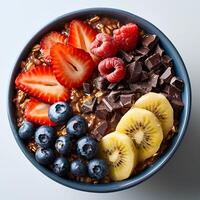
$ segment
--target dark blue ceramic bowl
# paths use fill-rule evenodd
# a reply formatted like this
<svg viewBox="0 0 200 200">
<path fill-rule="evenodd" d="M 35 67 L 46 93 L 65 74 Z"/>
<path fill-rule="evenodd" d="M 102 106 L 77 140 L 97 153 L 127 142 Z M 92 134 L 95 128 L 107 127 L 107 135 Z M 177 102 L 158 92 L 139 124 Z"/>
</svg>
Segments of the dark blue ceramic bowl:
<svg viewBox="0 0 200 200">
<path fill-rule="evenodd" d="M 80 190 L 91 192 L 110 192 L 117 191 L 129 188 L 134 186 L 149 178 L 155 173 L 161 169 L 164 165 L 173 155 L 180 144 L 186 131 L 189 120 L 191 108 L 191 91 L 189 78 L 184 64 L 179 54 L 176 49 L 166 36 L 157 28 L 149 22 L 133 14 L 120 10 L 109 8 L 91 8 L 77 11 L 66 14 L 56 19 L 47 25 L 38 32 L 28 43 L 22 51 L 15 65 L 11 76 L 9 88 L 8 103 L 8 115 L 12 131 L 17 142 L 23 152 L 27 158 L 31 161 L 33 165 L 43 173 L 55 181 L 60 183 L 64 185 L 75 189 Z M 17 132 L 16 120 L 15 111 L 15 107 L 12 101 L 13 97 L 15 93 L 15 88 L 14 81 L 20 69 L 20 65 L 21 61 L 25 58 L 34 44 L 41 39 L 44 34 L 52 30 L 55 30 L 62 26 L 67 22 L 75 18 L 87 18 L 88 16 L 93 14 L 111 16 L 109 17 L 114 17 L 125 23 L 134 22 L 147 32 L 154 34 L 156 34 L 159 38 L 162 46 L 165 50 L 168 55 L 173 58 L 176 73 L 180 78 L 184 80 L 185 86 L 182 96 L 185 106 L 180 119 L 180 124 L 178 134 L 174 138 L 167 150 L 153 165 L 149 167 L 139 174 L 132 178 L 123 181 L 106 184 L 100 184 L 96 185 L 81 183 L 69 180 L 64 179 L 57 176 L 52 172 L 40 165 L 36 162 L 33 155 L 28 151 L 26 147 L 20 139 Z"/>
</svg>

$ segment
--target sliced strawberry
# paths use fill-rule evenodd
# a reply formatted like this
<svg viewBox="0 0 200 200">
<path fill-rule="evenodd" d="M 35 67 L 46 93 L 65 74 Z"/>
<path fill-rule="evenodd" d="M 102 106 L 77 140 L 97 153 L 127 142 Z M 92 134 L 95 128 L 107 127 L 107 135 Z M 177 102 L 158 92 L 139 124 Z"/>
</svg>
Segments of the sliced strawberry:
<svg viewBox="0 0 200 200">
<path fill-rule="evenodd" d="M 25 111 L 25 116 L 26 120 L 30 121 L 37 124 L 42 125 L 55 126 L 56 124 L 50 120 L 50 118 L 48 116 L 48 110 L 50 106 L 49 104 L 44 103 L 32 98 L 32 100 L 31 98 L 27 104 Z"/>
<path fill-rule="evenodd" d="M 69 33 L 68 44 L 77 48 L 83 49 L 84 50 L 90 54 L 95 62 L 96 62 L 99 60 L 98 57 L 97 57 L 91 53 L 90 52 L 90 44 L 94 41 L 97 34 L 96 30 L 91 27 L 87 24 L 80 20 L 73 20 L 70 24 Z"/>
<path fill-rule="evenodd" d="M 51 47 L 57 43 L 60 43 L 65 44 L 66 42 L 66 38 L 68 38 L 64 35 L 58 32 L 51 32 L 44 36 L 45 37 L 41 40 L 40 44 L 41 46 L 41 50 L 45 59 L 48 63 L 51 62 L 50 51 Z"/>
<path fill-rule="evenodd" d="M 43 101 L 47 103 L 54 103 L 58 101 L 64 101 L 68 100 L 70 96 L 70 92 L 63 86 L 58 82 L 54 74 L 53 73 L 52 67 L 42 66 L 38 66 L 26 72 L 23 72 L 19 74 L 15 81 L 16 87 L 29 94 L 29 95 L 42 100 Z"/>
<path fill-rule="evenodd" d="M 57 79 L 60 83 L 68 88 L 76 88 L 81 86 L 83 82 L 84 82 L 89 79 L 93 71 L 95 65 L 91 57 L 88 53 L 81 49 L 75 48 L 69 45 L 57 44 L 52 47 L 51 51 L 52 63 L 53 71 Z"/>
</svg>

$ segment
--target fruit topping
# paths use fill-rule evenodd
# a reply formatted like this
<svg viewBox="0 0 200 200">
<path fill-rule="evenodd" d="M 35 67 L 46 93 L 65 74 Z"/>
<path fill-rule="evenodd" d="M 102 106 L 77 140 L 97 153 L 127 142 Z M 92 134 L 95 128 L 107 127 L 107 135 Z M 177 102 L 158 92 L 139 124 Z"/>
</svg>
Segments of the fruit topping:
<svg viewBox="0 0 200 200">
<path fill-rule="evenodd" d="M 70 153 L 72 147 L 72 143 L 70 135 L 63 135 L 65 136 L 61 136 L 56 140 L 55 147 L 58 153 L 63 154 L 61 155 L 66 155 Z"/>
<path fill-rule="evenodd" d="M 102 179 L 106 176 L 108 172 L 108 168 L 106 162 L 104 160 L 98 159 L 94 159 L 90 161 L 89 160 L 88 166 L 88 170 L 89 176 L 98 180 Z"/>
<path fill-rule="evenodd" d="M 115 56 L 118 50 L 117 45 L 114 40 L 113 37 L 107 34 L 103 33 L 99 33 L 98 35 L 97 33 L 95 40 L 91 43 L 90 48 L 90 52 L 96 56 L 100 58 L 104 58 L 113 57 Z"/>
<path fill-rule="evenodd" d="M 29 94 L 29 95 L 39 99 L 47 103 L 54 103 L 58 101 L 65 101 L 69 99 L 69 91 L 65 88 L 57 81 L 55 76 L 51 67 L 43 66 L 38 66 L 26 72 L 23 72 L 19 74 L 15 81 L 16 87 Z"/>
<path fill-rule="evenodd" d="M 64 35 L 58 32 L 51 32 L 47 34 L 42 38 L 42 39 L 40 43 L 41 47 L 41 52 L 43 53 L 43 57 L 44 57 L 46 62 L 49 63 L 51 62 L 50 51 L 51 47 L 56 44 L 59 43 L 65 44 L 67 39 L 68 38 Z"/>
<path fill-rule="evenodd" d="M 89 160 L 93 158 L 94 158 L 97 153 L 97 144 L 96 140 L 89 136 L 87 136 L 80 138 L 77 142 L 77 153 L 84 158 L 88 159 Z"/>
<path fill-rule="evenodd" d="M 138 41 L 139 35 L 139 29 L 137 25 L 132 23 L 130 23 L 125 25 L 124 25 L 120 28 L 113 31 L 113 36 L 116 43 L 118 44 L 119 48 L 125 51 L 129 51 L 133 50 L 136 46 Z"/>
<path fill-rule="evenodd" d="M 69 163 L 67 159 L 63 157 L 59 157 L 57 158 L 56 158 L 52 165 L 52 168 L 53 172 L 59 176 L 63 177 L 67 175 L 67 173 L 69 170 Z"/>
<path fill-rule="evenodd" d="M 50 120 L 50 118 L 48 116 L 48 110 L 50 106 L 50 105 L 39 101 L 35 99 L 31 98 L 27 104 L 25 110 L 25 117 L 27 120 L 37 124 L 42 125 L 55 126 L 56 124 Z"/>
<path fill-rule="evenodd" d="M 90 53 L 90 46 L 93 41 L 94 41 L 97 34 L 97 32 L 87 24 L 80 20 L 73 20 L 70 24 L 69 33 L 68 44 L 77 48 L 82 49 L 87 52 Z M 92 57 L 95 62 L 99 59 L 98 58 L 92 54 L 91 55 Z"/>
<path fill-rule="evenodd" d="M 47 165 L 51 164 L 54 160 L 55 159 L 55 155 L 52 149 L 48 148 L 38 148 L 35 154 L 35 158 L 37 162 L 43 165 Z"/>
<path fill-rule="evenodd" d="M 126 134 L 131 138 L 135 145 L 138 150 L 139 156 L 139 161 L 143 161 L 148 158 L 152 156 L 157 152 L 160 147 L 161 143 L 163 139 L 163 132 L 159 121 L 155 115 L 151 112 L 147 110 L 139 108 L 132 108 L 122 117 L 118 124 L 115 130 L 122 134 Z"/>
<path fill-rule="evenodd" d="M 72 136 L 79 137 L 80 137 L 86 134 L 88 127 L 88 125 L 86 121 L 83 117 L 79 115 L 77 115 L 73 116 L 67 123 L 66 128 L 68 134 Z"/>
<path fill-rule="evenodd" d="M 72 116 L 72 109 L 70 105 L 68 103 L 64 102 L 57 102 L 50 106 L 48 111 L 48 115 L 51 120 L 52 121 L 56 123 L 57 124 L 61 124 L 66 123 L 68 119 Z"/>
<path fill-rule="evenodd" d="M 111 58 L 107 58 L 101 61 L 98 66 L 98 69 L 101 75 L 106 78 L 109 82 L 114 83 L 118 82 L 124 78 L 126 73 L 125 68 L 124 62 L 119 58 L 115 57 Z"/>
<path fill-rule="evenodd" d="M 29 139 L 34 135 L 35 127 L 35 125 L 31 122 L 27 121 L 23 121 L 23 123 L 21 127 L 20 127 L 18 131 L 19 135 L 20 138 L 24 140 Z"/>
<path fill-rule="evenodd" d="M 55 131 L 53 127 L 43 125 L 36 129 L 35 134 L 35 142 L 40 146 L 44 148 L 47 148 L 52 146 L 55 140 Z"/>
<path fill-rule="evenodd" d="M 60 83 L 68 88 L 76 88 L 82 86 L 83 82 L 84 82 L 89 79 L 93 71 L 95 65 L 91 57 L 88 53 L 81 49 L 75 48 L 71 46 L 67 45 L 68 46 L 61 44 L 56 44 L 51 48 L 51 52 L 52 62 L 53 71 L 57 79 Z"/>
<path fill-rule="evenodd" d="M 71 162 L 70 171 L 73 175 L 78 177 L 85 176 L 87 172 L 87 168 L 85 164 L 80 160 L 75 160 Z"/>
<path fill-rule="evenodd" d="M 160 122 L 163 130 L 164 137 L 166 137 L 169 132 L 173 126 L 174 119 L 173 115 L 174 115 L 172 106 L 171 105 L 165 96 L 162 94 L 150 92 L 151 93 L 146 94 L 141 97 L 135 102 L 134 107 L 138 108 L 142 108 L 150 111 L 156 115 Z"/>
<path fill-rule="evenodd" d="M 109 175 L 113 181 L 118 181 L 126 179 L 130 176 L 134 169 L 137 163 L 137 150 L 131 138 L 124 134 L 121 134 L 115 131 L 103 137 L 99 144 L 100 156 L 107 161 L 109 170 Z"/>
</svg>

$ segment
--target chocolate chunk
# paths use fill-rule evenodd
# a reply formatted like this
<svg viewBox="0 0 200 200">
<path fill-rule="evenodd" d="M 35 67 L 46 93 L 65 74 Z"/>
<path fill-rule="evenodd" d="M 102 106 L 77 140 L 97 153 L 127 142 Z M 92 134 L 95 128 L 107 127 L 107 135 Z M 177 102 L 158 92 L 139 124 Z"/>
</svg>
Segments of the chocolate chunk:
<svg viewBox="0 0 200 200">
<path fill-rule="evenodd" d="M 83 89 L 84 93 L 89 94 L 91 94 L 92 89 L 91 84 L 87 83 L 83 83 Z"/>
<path fill-rule="evenodd" d="M 161 57 L 163 55 L 164 51 L 160 46 L 161 45 L 157 44 L 155 50 L 154 54 L 155 53 L 158 53 Z"/>
<path fill-rule="evenodd" d="M 174 110 L 175 118 L 179 118 L 179 115 L 182 110 L 184 106 L 184 105 L 181 99 L 173 99 L 171 102 L 172 106 Z"/>
<path fill-rule="evenodd" d="M 106 97 L 102 99 L 102 101 L 107 107 L 110 113 L 111 112 L 114 110 L 119 109 L 123 106 L 121 102 L 120 101 L 114 102 L 110 102 L 108 99 L 108 97 Z"/>
<path fill-rule="evenodd" d="M 133 60 L 134 56 L 130 53 L 128 53 L 122 50 L 121 51 L 120 49 L 119 54 L 122 58 L 124 60 L 129 63 Z"/>
<path fill-rule="evenodd" d="M 161 65 L 161 58 L 159 54 L 157 53 L 158 54 L 154 54 L 146 59 L 145 62 L 145 64 L 149 70 L 149 71 L 153 70 L 157 68 Z"/>
<path fill-rule="evenodd" d="M 171 67 L 168 67 L 160 77 L 161 82 L 170 83 L 171 80 L 173 76 L 172 69 Z"/>
<path fill-rule="evenodd" d="M 116 88 L 118 83 L 110 83 L 107 89 L 110 90 L 114 90 L 112 89 Z"/>
<path fill-rule="evenodd" d="M 124 107 L 130 107 L 132 104 L 133 99 L 134 95 L 135 94 L 123 94 L 121 95 L 120 96 L 120 100 Z"/>
<path fill-rule="evenodd" d="M 138 81 L 140 78 L 142 70 L 142 63 L 137 61 L 136 61 L 132 63 L 131 63 L 126 66 L 127 70 L 128 79 L 130 83 L 134 83 Z"/>
<path fill-rule="evenodd" d="M 105 135 L 108 128 L 108 124 L 107 121 L 103 120 L 105 121 L 100 122 L 94 130 L 93 132 L 92 130 L 92 134 L 95 135 L 99 135 L 104 136 Z"/>
<path fill-rule="evenodd" d="M 137 55 L 139 56 L 135 56 L 134 59 L 136 61 L 143 61 L 145 57 L 146 59 L 146 56 L 144 55 Z"/>
<path fill-rule="evenodd" d="M 119 112 L 114 112 L 110 121 L 110 128 L 111 130 L 115 130 L 116 127 L 122 116 Z"/>
<path fill-rule="evenodd" d="M 108 96 L 108 100 L 111 102 L 116 102 L 119 98 L 121 96 L 119 96 L 121 93 L 121 91 L 111 91 L 109 95 Z"/>
<path fill-rule="evenodd" d="M 149 75 L 146 71 L 142 71 L 140 79 L 141 81 L 145 81 L 149 79 Z"/>
<path fill-rule="evenodd" d="M 167 86 L 163 88 L 163 92 L 165 92 L 166 93 L 169 100 L 177 99 L 181 99 L 181 91 L 177 88 L 171 85 L 167 85 Z"/>
<path fill-rule="evenodd" d="M 150 49 L 147 47 L 140 47 L 140 48 L 135 50 L 135 52 L 139 54 L 140 55 L 147 55 L 149 53 Z"/>
<path fill-rule="evenodd" d="M 81 107 L 81 111 L 84 113 L 89 113 L 94 111 L 94 108 L 97 98 L 95 97 L 90 100 L 83 103 Z"/>
<path fill-rule="evenodd" d="M 132 91 L 132 92 L 136 93 L 140 93 L 145 94 L 151 91 L 152 89 L 152 87 L 150 83 L 148 82 L 141 82 L 143 83 L 138 83 L 130 84 L 129 86 Z"/>
<path fill-rule="evenodd" d="M 161 61 L 164 66 L 168 67 L 172 67 L 173 66 L 172 59 L 173 58 L 168 57 L 170 56 L 165 55 L 161 57 Z"/>
<path fill-rule="evenodd" d="M 109 83 L 108 82 L 106 79 L 100 76 L 98 77 L 94 80 L 94 83 L 95 87 L 99 90 L 106 90 Z"/>
<path fill-rule="evenodd" d="M 106 118 L 110 115 L 109 114 L 108 110 L 104 103 L 99 104 L 96 108 L 96 111 L 95 112 L 96 116 L 100 118 L 101 119 L 108 119 Z"/>
<path fill-rule="evenodd" d="M 159 77 L 160 76 L 156 74 L 152 74 L 150 77 L 149 81 L 148 81 L 151 86 L 155 88 L 156 87 L 157 87 Z"/>
<path fill-rule="evenodd" d="M 177 77 L 173 77 L 170 82 L 171 85 L 181 90 L 183 89 L 184 83 L 182 79 L 181 81 L 181 79 Z"/>
<path fill-rule="evenodd" d="M 142 40 L 142 45 L 145 47 L 149 47 L 147 48 L 152 49 L 158 42 L 158 37 L 155 35 L 148 34 L 144 36 Z"/>
</svg>

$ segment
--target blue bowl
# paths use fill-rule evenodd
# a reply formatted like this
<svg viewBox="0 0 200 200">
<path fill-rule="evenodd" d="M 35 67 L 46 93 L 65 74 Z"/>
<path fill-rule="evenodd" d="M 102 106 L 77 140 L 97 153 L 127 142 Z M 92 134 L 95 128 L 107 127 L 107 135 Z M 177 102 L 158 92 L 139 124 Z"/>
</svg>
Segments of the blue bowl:
<svg viewBox="0 0 200 200">
<path fill-rule="evenodd" d="M 57 182 L 74 189 L 91 192 L 111 192 L 123 190 L 134 186 L 146 180 L 161 169 L 165 164 L 173 155 L 177 149 L 181 142 L 185 134 L 186 130 L 189 120 L 191 108 L 191 88 L 189 79 L 187 71 L 185 66 L 179 54 L 176 49 L 167 37 L 157 28 L 149 22 L 133 14 L 121 10 L 109 8 L 92 8 L 77 11 L 66 14 L 56 19 L 47 25 L 34 35 L 32 39 L 30 40 L 22 51 L 14 67 L 10 80 L 10 84 L 8 90 L 8 116 L 13 134 L 19 146 L 25 155 L 31 162 L 34 166 L 47 176 Z M 168 148 L 155 163 L 140 173 L 133 177 L 123 181 L 110 183 L 106 184 L 99 184 L 95 185 L 91 184 L 81 183 L 59 177 L 52 172 L 36 162 L 33 154 L 28 151 L 26 147 L 22 141 L 19 137 L 17 131 L 18 129 L 16 123 L 15 106 L 12 101 L 15 94 L 15 86 L 14 81 L 16 77 L 20 70 L 20 64 L 22 60 L 26 57 L 34 44 L 39 41 L 44 34 L 52 30 L 55 30 L 63 26 L 66 22 L 71 20 L 75 18 L 86 18 L 90 15 L 95 15 L 104 15 L 116 18 L 124 23 L 134 22 L 147 32 L 152 34 L 156 34 L 159 38 L 162 46 L 167 54 L 173 59 L 175 67 L 175 72 L 180 78 L 184 80 L 185 86 L 182 96 L 183 100 L 185 106 L 181 115 L 179 129 L 178 133 L 174 137 L 171 143 Z"/>
</svg>

